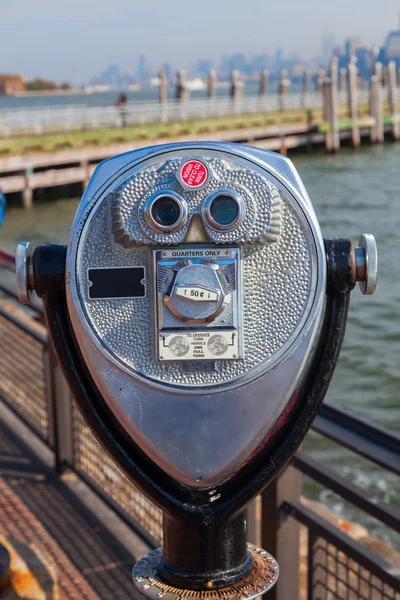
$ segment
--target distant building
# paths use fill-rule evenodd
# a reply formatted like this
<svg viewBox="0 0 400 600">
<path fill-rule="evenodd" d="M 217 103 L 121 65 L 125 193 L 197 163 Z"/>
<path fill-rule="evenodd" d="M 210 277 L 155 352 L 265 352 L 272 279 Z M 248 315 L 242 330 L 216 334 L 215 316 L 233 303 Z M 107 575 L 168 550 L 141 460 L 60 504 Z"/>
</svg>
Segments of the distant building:
<svg viewBox="0 0 400 600">
<path fill-rule="evenodd" d="M 26 88 L 26 82 L 25 78 L 19 75 L 6 74 L 2 75 L 0 73 L 0 95 L 11 95 L 17 92 L 24 91 Z"/>
<path fill-rule="evenodd" d="M 369 78 L 373 67 L 374 57 L 370 49 L 364 46 L 362 40 L 357 37 L 350 37 L 345 40 L 343 53 L 340 49 L 336 49 L 334 55 L 339 59 L 339 69 L 343 68 L 347 68 L 350 60 L 355 57 L 357 60 L 356 64 L 357 66 L 358 72 L 366 81 Z"/>
<path fill-rule="evenodd" d="M 138 61 L 136 72 L 136 78 L 138 82 L 144 82 L 148 80 L 149 78 L 149 69 L 147 60 L 145 56 L 144 55 L 140 55 Z"/>
<path fill-rule="evenodd" d="M 299 78 L 303 76 L 305 71 L 306 71 L 307 67 L 306 67 L 302 64 L 295 64 L 292 69 L 291 74 L 293 78 Z"/>
<path fill-rule="evenodd" d="M 362 40 L 358 37 L 351 37 L 346 40 L 345 45 L 345 55 L 349 57 L 351 57 L 355 55 L 357 50 L 363 48 L 363 44 Z"/>
<path fill-rule="evenodd" d="M 389 63 L 392 60 L 396 62 L 397 66 L 400 66 L 400 30 L 396 30 L 389 33 L 386 40 L 384 48 L 384 60 L 385 64 Z"/>
</svg>

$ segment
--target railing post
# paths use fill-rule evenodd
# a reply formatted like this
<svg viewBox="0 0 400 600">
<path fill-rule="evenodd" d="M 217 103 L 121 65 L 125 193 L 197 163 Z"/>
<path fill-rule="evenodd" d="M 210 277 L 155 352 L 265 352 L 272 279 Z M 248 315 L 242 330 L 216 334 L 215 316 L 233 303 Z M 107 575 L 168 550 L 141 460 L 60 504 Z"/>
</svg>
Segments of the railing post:
<svg viewBox="0 0 400 600">
<path fill-rule="evenodd" d="M 262 494 L 261 546 L 269 552 L 277 559 L 280 569 L 280 576 L 277 584 L 268 594 L 268 600 L 298 600 L 300 583 L 299 574 L 300 551 L 299 542 L 299 524 L 296 520 L 284 517 L 280 511 L 280 507 L 284 501 L 295 502 L 299 500 L 301 492 L 301 473 L 292 467 L 288 467 L 281 476 L 270 484 Z"/>
<path fill-rule="evenodd" d="M 396 73 L 396 65 L 395 61 L 390 61 L 388 67 L 389 98 L 390 106 L 391 113 L 393 121 L 393 127 L 392 131 L 393 139 L 398 140 L 400 133 L 400 125 L 397 114 L 398 114 L 398 106 L 397 108 L 398 100 L 397 80 Z"/>
<path fill-rule="evenodd" d="M 348 100 L 349 116 L 352 123 L 352 144 L 354 148 L 358 147 L 360 144 L 360 132 L 358 122 L 358 101 L 357 78 L 357 68 L 354 60 L 352 59 L 349 64 L 347 69 L 348 85 Z"/>
<path fill-rule="evenodd" d="M 44 374 L 49 422 L 49 432 L 48 437 L 49 445 L 53 448 L 55 455 L 55 469 L 58 474 L 62 474 L 66 467 L 73 464 L 72 409 L 72 402 L 70 392 L 60 368 L 56 360 L 52 347 L 49 343 L 44 350 Z"/>
<path fill-rule="evenodd" d="M 308 528 L 308 540 L 307 547 L 308 545 L 307 558 L 307 600 L 313 600 L 314 596 L 313 592 L 314 592 L 313 588 L 314 582 L 314 548 L 316 539 L 312 531 Z"/>
</svg>

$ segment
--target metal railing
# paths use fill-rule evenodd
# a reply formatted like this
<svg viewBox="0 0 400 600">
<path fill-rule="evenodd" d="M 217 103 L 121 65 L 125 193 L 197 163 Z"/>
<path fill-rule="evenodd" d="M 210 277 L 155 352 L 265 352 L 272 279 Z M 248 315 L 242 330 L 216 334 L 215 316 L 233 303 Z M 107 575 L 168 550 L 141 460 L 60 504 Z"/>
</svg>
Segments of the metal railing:
<svg viewBox="0 0 400 600">
<path fill-rule="evenodd" d="M 276 556 L 281 568 L 279 584 L 269 594 L 270 600 L 324 600 L 341 599 L 378 600 L 400 600 L 400 570 L 386 560 L 305 505 L 300 498 L 302 474 L 336 493 L 365 513 L 377 519 L 396 532 L 400 531 L 400 511 L 368 494 L 354 483 L 326 465 L 316 461 L 307 454 L 299 451 L 292 461 L 292 466 L 276 481 L 267 488 L 256 504 L 262 507 L 257 519 L 252 518 L 251 536 L 259 536 L 258 541 Z M 15 308 L 16 294 L 9 285 L 1 283 L 1 269 L 11 269 L 13 256 L 0 250 L 0 399 L 24 420 L 54 451 L 56 471 L 72 469 L 105 500 L 153 547 L 162 540 L 162 514 L 127 479 L 102 449 L 85 424 L 73 402 L 69 391 L 54 358 L 45 327 L 41 321 L 41 305 L 34 308 L 34 318 Z M 400 436 L 326 402 L 321 409 L 313 425 L 314 431 L 399 476 L 400 472 Z M 299 576 L 299 526 L 307 534 L 306 579 L 304 583 Z"/>
<path fill-rule="evenodd" d="M 134 125 L 142 125 L 152 123 L 163 123 L 193 119 L 206 119 L 212 117 L 275 112 L 284 109 L 297 109 L 322 108 L 323 96 L 320 92 L 294 93 L 282 97 L 277 94 L 244 96 L 238 99 L 227 97 L 189 99 L 185 101 L 173 100 L 163 103 L 152 100 L 141 102 L 128 103 L 120 107 L 112 106 L 69 106 L 37 107 L 26 109 L 0 109 L 0 135 L 7 136 L 29 132 L 38 135 L 53 131 L 69 131 L 83 129 L 96 129 L 117 128 Z M 346 97 L 341 95 L 342 102 L 346 103 Z"/>
</svg>

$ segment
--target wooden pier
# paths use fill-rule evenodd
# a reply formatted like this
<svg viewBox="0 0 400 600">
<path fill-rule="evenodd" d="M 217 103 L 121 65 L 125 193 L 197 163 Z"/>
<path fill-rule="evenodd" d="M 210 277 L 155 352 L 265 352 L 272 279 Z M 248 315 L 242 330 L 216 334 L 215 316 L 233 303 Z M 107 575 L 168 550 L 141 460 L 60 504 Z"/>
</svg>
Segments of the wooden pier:
<svg viewBox="0 0 400 600">
<path fill-rule="evenodd" d="M 323 109 L 303 109 L 303 120 L 291 118 L 288 89 L 290 84 L 286 71 L 282 73 L 278 92 L 280 109 L 288 118 L 278 125 L 224 129 L 210 133 L 153 139 L 143 139 L 132 142 L 112 144 L 103 146 L 90 146 L 79 149 L 5 157 L 0 159 L 0 186 L 5 194 L 20 193 L 24 208 L 32 207 L 34 190 L 49 188 L 79 183 L 85 186 L 97 164 L 108 157 L 145 146 L 165 143 L 208 140 L 244 143 L 283 153 L 296 149 L 310 150 L 322 146 L 329 152 L 338 152 L 342 143 L 357 148 L 361 142 L 382 143 L 387 136 L 396 141 L 400 134 L 400 116 L 396 67 L 394 62 L 390 63 L 383 78 L 382 64 L 376 63 L 371 79 L 367 102 L 364 90 L 360 93 L 356 62 L 351 61 L 346 72 L 338 71 L 337 59 L 333 59 L 328 71 L 318 80 L 323 98 Z M 232 95 L 240 102 L 241 90 L 238 74 L 232 78 Z M 263 73 L 260 82 L 260 94 L 265 95 L 268 87 L 268 73 Z M 309 77 L 304 77 L 304 94 L 310 86 Z M 213 94 L 213 78 L 211 77 L 210 88 Z M 181 84 L 184 88 L 184 78 L 182 74 Z"/>
</svg>

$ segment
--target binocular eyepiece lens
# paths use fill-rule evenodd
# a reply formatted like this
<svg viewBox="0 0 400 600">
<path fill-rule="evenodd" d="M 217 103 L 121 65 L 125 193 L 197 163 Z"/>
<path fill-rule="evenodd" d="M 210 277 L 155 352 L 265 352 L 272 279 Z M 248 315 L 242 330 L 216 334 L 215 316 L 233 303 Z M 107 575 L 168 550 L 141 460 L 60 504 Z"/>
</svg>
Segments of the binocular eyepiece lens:
<svg viewBox="0 0 400 600">
<path fill-rule="evenodd" d="M 210 208 L 210 214 L 214 222 L 218 224 L 223 226 L 227 226 L 233 224 L 237 220 L 239 213 L 239 207 L 237 201 L 233 197 L 226 194 L 220 194 L 211 201 Z"/>
<path fill-rule="evenodd" d="M 202 215 L 205 220 L 212 229 L 220 231 L 229 231 L 233 228 L 242 223 L 245 215 L 245 204 L 243 200 L 236 191 L 227 188 L 223 188 L 211 193 L 204 201 L 202 207 Z"/>
<path fill-rule="evenodd" d="M 179 220 L 181 213 L 180 207 L 175 199 L 171 197 L 167 196 L 161 196 L 154 202 L 151 209 L 151 213 L 153 218 L 155 222 L 164 227 L 171 227 Z"/>
<path fill-rule="evenodd" d="M 175 192 L 171 190 L 157 191 L 149 197 L 145 203 L 144 208 L 144 216 L 147 223 L 153 231 L 164 233 L 172 233 L 178 230 L 186 223 L 188 210 L 186 200 Z"/>
</svg>

